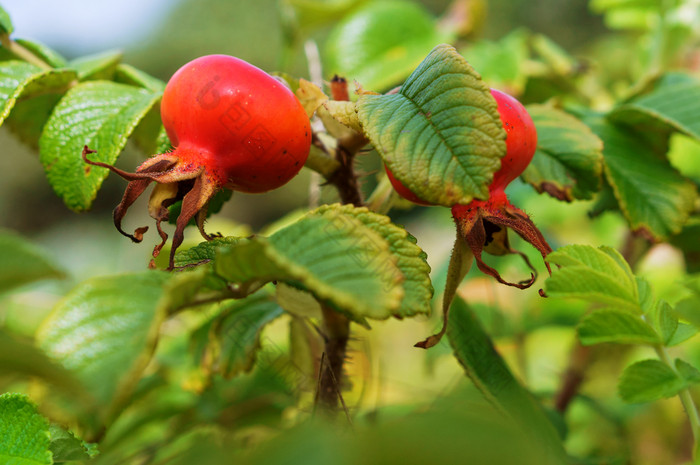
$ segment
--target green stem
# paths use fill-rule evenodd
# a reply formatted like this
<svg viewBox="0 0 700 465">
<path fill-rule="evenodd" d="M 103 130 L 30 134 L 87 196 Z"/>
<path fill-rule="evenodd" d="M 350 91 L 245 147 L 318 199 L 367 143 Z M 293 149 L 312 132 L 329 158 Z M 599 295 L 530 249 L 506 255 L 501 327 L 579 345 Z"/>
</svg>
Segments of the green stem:
<svg viewBox="0 0 700 465">
<path fill-rule="evenodd" d="M 694 440 L 693 452 L 693 460 L 699 457 L 700 450 L 700 417 L 696 406 L 688 388 L 686 388 L 679 392 L 679 397 L 689 420 Z M 659 359 L 677 373 L 675 366 L 670 357 L 665 347 L 661 346 L 656 346 L 655 349 Z"/>
<path fill-rule="evenodd" d="M 11 39 L 8 34 L 0 34 L 0 44 L 9 51 L 19 58 L 46 70 L 54 69 L 53 67 L 37 56 L 28 49 Z"/>
</svg>

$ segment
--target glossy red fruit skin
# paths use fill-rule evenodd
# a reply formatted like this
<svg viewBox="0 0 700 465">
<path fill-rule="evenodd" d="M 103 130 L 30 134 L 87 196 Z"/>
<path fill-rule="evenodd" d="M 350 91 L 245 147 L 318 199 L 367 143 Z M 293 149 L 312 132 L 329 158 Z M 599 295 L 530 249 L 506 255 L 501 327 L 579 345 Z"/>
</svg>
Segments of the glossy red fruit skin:
<svg viewBox="0 0 700 465">
<path fill-rule="evenodd" d="M 433 206 L 434 204 L 425 201 L 421 199 L 417 196 L 405 186 L 397 179 L 394 176 L 390 169 L 385 165 L 387 176 L 393 187 L 396 192 L 402 197 L 416 204 L 423 206 Z"/>
<path fill-rule="evenodd" d="M 492 95 L 496 100 L 503 127 L 507 134 L 506 143 L 507 150 L 505 155 L 501 160 L 501 168 L 494 175 L 494 179 L 489 187 L 490 191 L 502 190 L 524 171 L 533 158 L 537 145 L 537 133 L 534 123 L 524 106 L 515 98 L 499 90 L 491 89 Z"/>
<path fill-rule="evenodd" d="M 286 183 L 297 174 L 304 164 L 308 155 L 311 141 L 311 130 L 309 120 L 301 104 L 291 91 L 267 73 L 240 59 L 225 55 L 208 55 L 189 62 L 175 73 L 166 86 L 161 105 L 161 115 L 164 126 L 180 160 L 195 166 L 203 166 L 219 185 L 238 191 L 256 193 L 269 191 Z"/>
</svg>

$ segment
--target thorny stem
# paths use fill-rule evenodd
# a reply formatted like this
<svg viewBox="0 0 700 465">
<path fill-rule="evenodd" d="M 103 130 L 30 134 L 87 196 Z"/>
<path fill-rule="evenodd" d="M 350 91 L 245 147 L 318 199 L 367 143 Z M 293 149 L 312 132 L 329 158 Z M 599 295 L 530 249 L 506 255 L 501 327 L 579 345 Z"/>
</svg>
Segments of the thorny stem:
<svg viewBox="0 0 700 465">
<path fill-rule="evenodd" d="M 350 332 L 350 320 L 345 316 L 331 308 L 322 305 L 325 363 L 320 367 L 317 403 L 328 413 L 336 413 L 340 401 L 349 421 L 349 416 L 341 392 L 343 376 L 343 367 L 346 355 L 347 344 Z M 336 159 L 339 163 L 339 167 L 327 180 L 337 188 L 342 203 L 363 206 L 363 201 L 357 177 L 354 171 L 354 155 L 367 143 L 363 135 L 359 134 L 348 140 L 339 140 L 336 150 Z M 337 86 L 347 85 L 345 81 L 334 79 L 334 95 L 338 97 Z"/>
<path fill-rule="evenodd" d="M 37 56 L 28 49 L 10 38 L 7 33 L 0 34 L 0 44 L 6 49 L 18 57 L 45 70 L 53 69 L 53 67 Z"/>
<path fill-rule="evenodd" d="M 687 388 L 680 391 L 678 395 L 680 399 L 689 420 L 693 436 L 694 442 L 692 453 L 693 460 L 699 457 L 700 441 L 700 417 L 696 406 L 688 388 Z M 672 361 L 665 347 L 659 345 L 655 346 L 655 350 L 660 360 L 675 372 L 677 372 L 675 365 Z"/>
</svg>

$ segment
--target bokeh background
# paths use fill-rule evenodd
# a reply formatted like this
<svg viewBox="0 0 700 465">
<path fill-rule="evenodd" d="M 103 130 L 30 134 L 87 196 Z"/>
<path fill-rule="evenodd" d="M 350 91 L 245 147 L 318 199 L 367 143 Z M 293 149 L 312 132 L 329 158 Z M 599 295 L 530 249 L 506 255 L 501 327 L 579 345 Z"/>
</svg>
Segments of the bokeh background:
<svg viewBox="0 0 700 465">
<path fill-rule="evenodd" d="M 203 54 L 222 53 L 238 56 L 268 71 L 283 71 L 299 76 L 310 77 L 303 44 L 290 35 L 285 11 L 277 0 L 123 0 L 117 1 L 67 0 L 48 2 L 37 0 L 2 0 L 2 4 L 14 20 L 15 36 L 44 42 L 69 58 L 115 49 L 123 50 L 124 61 L 166 81 L 182 64 Z M 110 175 L 90 212 L 79 215 L 69 211 L 52 192 L 35 152 L 19 143 L 3 126 L 0 130 L 0 227 L 15 230 L 49 251 L 71 277 L 63 282 L 43 284 L 0 298 L 0 324 L 20 334 L 31 335 L 43 317 L 69 288 L 90 276 L 144 269 L 152 251 L 147 242 L 137 246 L 114 231 L 110 212 L 120 199 L 126 183 Z M 444 343 L 427 353 L 411 347 L 440 325 L 439 314 L 429 319 L 378 322 L 371 331 L 356 329 L 348 374 L 357 382 L 347 400 L 354 409 L 370 411 L 380 406 L 408 410 L 426 405 L 465 382 L 462 371 Z M 508 289 L 472 271 L 460 291 L 478 311 L 511 366 L 536 394 L 548 396 L 557 389 L 576 335 L 571 327 L 584 310 L 580 303 L 543 301 L 537 294 L 543 278 L 528 291 Z M 584 391 L 587 401 L 574 404 L 568 418 L 572 429 L 566 443 L 572 454 L 645 457 L 636 463 L 673 463 L 675 453 L 689 438 L 667 435 L 665 431 L 680 431 L 685 420 L 676 398 L 645 407 L 624 405 L 615 395 L 615 382 L 624 362 L 640 356 L 637 352 L 608 358 L 617 348 L 608 348 L 598 352 Z M 608 29 L 602 16 L 593 12 L 587 0 L 493 0 L 480 2 L 483 14 L 465 42 L 495 41 L 521 28 L 545 35 L 578 61 L 582 73 L 595 69 L 598 80 L 613 83 L 634 79 L 628 54 L 637 44 L 638 34 Z M 517 180 L 508 190 L 512 201 L 530 213 L 554 248 L 572 243 L 612 246 L 621 249 L 631 244 L 622 216 L 611 211 L 590 219 L 593 200 L 565 204 L 540 194 Z M 236 194 L 221 212 L 210 220 L 209 229 L 229 234 L 262 232 L 272 222 L 309 205 L 311 175 L 306 171 L 278 191 L 257 195 Z M 428 253 L 434 286 L 439 291 L 444 283 L 447 261 L 455 230 L 448 209 L 417 207 L 391 210 L 390 216 L 417 237 L 419 245 Z M 673 301 L 687 268 L 681 253 L 667 244 L 654 247 L 638 266 L 639 273 L 652 281 L 658 296 Z M 700 177 L 700 149 L 697 144 L 678 137 L 673 161 L 685 174 Z M 370 153 L 358 159 L 358 171 L 363 172 L 363 188 L 368 195 L 382 171 L 377 155 Z M 520 262 L 507 257 L 490 261 L 512 280 L 529 273 Z M 284 321 L 268 328 L 264 343 L 284 347 L 287 339 Z M 129 144 L 117 164 L 129 170 L 147 156 Z M 145 208 L 133 207 L 126 220 L 127 228 L 149 224 Z M 314 41 L 322 51 L 332 25 L 312 29 L 305 38 Z M 437 17 L 452 3 L 446 0 L 425 0 L 419 3 Z M 526 251 L 541 272 L 545 272 L 537 252 L 513 237 L 515 247 Z M 541 88 L 527 86 L 519 90 L 525 101 L 537 101 Z M 330 188 L 320 187 L 322 203 L 337 200 Z M 700 346 L 690 346 L 691 360 L 700 361 Z M 195 230 L 188 233 L 190 244 L 198 242 Z M 604 94 L 597 104 L 606 105 Z"/>
</svg>

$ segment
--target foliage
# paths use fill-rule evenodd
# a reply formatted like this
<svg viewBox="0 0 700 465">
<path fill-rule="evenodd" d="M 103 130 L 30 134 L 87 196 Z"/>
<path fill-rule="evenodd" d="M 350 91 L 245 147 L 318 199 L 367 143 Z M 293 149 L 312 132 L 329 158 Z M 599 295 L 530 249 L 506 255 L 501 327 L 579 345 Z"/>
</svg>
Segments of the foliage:
<svg viewBox="0 0 700 465">
<path fill-rule="evenodd" d="M 700 374 L 696 335 L 700 329 L 700 280 L 688 273 L 700 269 L 697 240 L 699 209 L 700 76 L 687 57 L 700 40 L 694 1 L 590 1 L 590 6 L 619 37 L 640 36 L 638 47 L 628 51 L 631 65 L 623 77 L 591 63 L 608 57 L 572 55 L 552 39 L 518 26 L 499 39 L 481 36 L 486 1 L 454 1 L 438 15 L 414 1 L 279 0 L 277 22 L 282 43 L 277 75 L 288 83 L 313 122 L 314 141 L 306 166 L 314 193 L 327 184 L 322 196 L 251 235 L 247 224 L 198 244 L 189 240 L 174 256 L 175 271 L 126 269 L 82 280 L 26 235 L 0 230 L 0 385 L 0 457 L 4 463 L 220 463 L 359 462 L 394 463 L 471 461 L 478 463 L 628 463 L 641 455 L 637 412 L 654 412 L 657 400 L 679 396 L 690 428 L 694 443 L 666 443 L 668 462 L 700 457 L 700 423 L 694 397 Z M 150 156 L 172 149 L 158 116 L 165 82 L 125 62 L 120 51 L 68 59 L 42 43 L 16 38 L 10 14 L 0 7 L 0 123 L 37 155 L 53 193 L 74 213 L 95 208 L 109 171 L 84 163 L 83 146 L 95 150 L 94 161 L 114 165 L 131 146 Z M 480 302 L 483 279 L 469 271 L 473 256 L 458 235 L 451 260 L 437 261 L 423 239 L 431 221 L 438 224 L 436 244 L 448 243 L 444 208 L 489 200 L 489 185 L 506 151 L 506 137 L 489 87 L 502 87 L 525 102 L 539 133 L 536 157 L 507 195 L 530 201 L 542 210 L 532 215 L 556 249 L 545 258 L 550 275 L 539 293 L 505 294 L 503 301 Z M 372 379 L 379 371 L 358 348 L 360 336 L 373 340 L 382 362 L 405 369 L 415 385 L 422 367 L 404 362 L 413 342 L 394 346 L 384 329 L 395 323 L 408 338 L 418 340 L 406 318 L 416 319 L 422 333 L 430 330 L 434 288 L 442 288 L 444 327 L 420 355 L 432 374 L 446 368 L 466 374 L 465 386 L 422 400 L 400 398 L 371 406 L 367 397 L 383 395 Z M 369 176 L 359 170 L 384 165 L 418 197 L 438 206 L 405 214 L 385 175 Z M 676 282 L 644 270 L 656 250 L 673 250 L 685 260 Z M 545 351 L 549 357 L 572 348 L 571 361 L 556 366 L 562 377 L 546 385 L 533 367 Z M 507 229 L 492 225 L 481 248 L 499 255 L 511 254 Z M 30 305 L 15 299 L 44 289 L 52 293 L 50 310 L 31 317 Z M 210 224 L 243 198 L 223 190 L 209 206 Z M 536 347 L 544 334 L 558 329 L 568 335 L 556 350 Z M 613 220 L 626 241 L 615 248 L 598 224 Z M 591 429 L 598 423 L 632 432 L 613 434 L 616 444 Z M 309 76 L 291 62 L 303 49 L 309 62 Z M 568 244 L 567 227 L 596 246 Z M 492 266 L 522 271 L 505 257 Z M 18 314 L 27 321 L 24 333 L 12 328 Z M 537 276 L 529 257 L 536 252 L 520 254 Z M 348 93 L 348 83 L 356 81 L 356 93 Z M 649 419 L 644 427 L 662 429 Z M 177 217 L 179 203 L 168 214 Z"/>
</svg>

